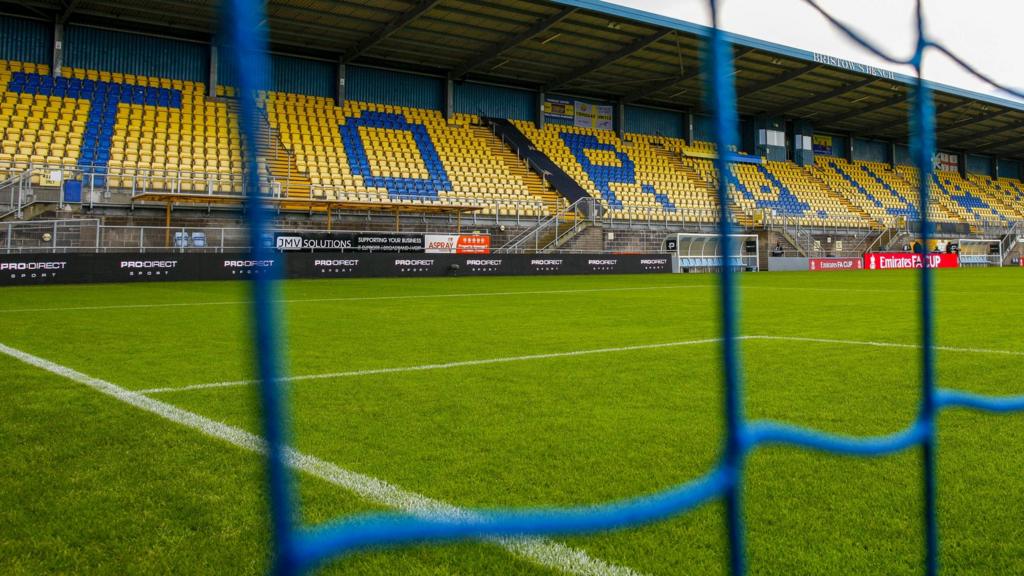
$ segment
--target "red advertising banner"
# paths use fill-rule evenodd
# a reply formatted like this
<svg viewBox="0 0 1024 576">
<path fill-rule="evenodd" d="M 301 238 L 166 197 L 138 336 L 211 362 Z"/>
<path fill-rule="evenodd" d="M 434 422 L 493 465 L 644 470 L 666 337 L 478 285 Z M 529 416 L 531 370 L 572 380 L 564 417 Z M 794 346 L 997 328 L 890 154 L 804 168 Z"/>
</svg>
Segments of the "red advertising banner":
<svg viewBox="0 0 1024 576">
<path fill-rule="evenodd" d="M 809 258 L 809 271 L 834 271 L 857 270 L 862 270 L 864 266 L 864 261 L 859 258 Z"/>
<path fill-rule="evenodd" d="M 449 235 L 425 234 L 425 252 L 430 253 L 479 254 L 490 254 L 490 236 L 481 234 L 457 234 Z"/>
<path fill-rule="evenodd" d="M 864 255 L 864 268 L 870 270 L 907 269 L 920 269 L 926 257 L 930 268 L 959 268 L 959 254 L 939 253 L 920 254 L 914 253 L 869 253 Z"/>
</svg>

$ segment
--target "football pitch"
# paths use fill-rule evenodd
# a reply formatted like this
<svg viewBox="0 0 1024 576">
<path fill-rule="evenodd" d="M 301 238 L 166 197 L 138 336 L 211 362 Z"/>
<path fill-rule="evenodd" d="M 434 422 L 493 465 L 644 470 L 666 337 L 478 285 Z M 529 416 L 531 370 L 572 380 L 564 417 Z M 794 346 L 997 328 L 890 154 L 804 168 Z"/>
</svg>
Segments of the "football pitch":
<svg viewBox="0 0 1024 576">
<path fill-rule="evenodd" d="M 722 448 L 723 418 L 716 278 L 711 275 L 655 275 L 287 281 L 281 285 L 294 463 L 303 522 L 312 524 L 367 511 L 451 512 L 461 508 L 586 505 L 647 494 L 686 482 L 714 468 Z M 0 573 L 256 574 L 266 572 L 268 531 L 255 389 L 252 384 L 246 283 L 210 282 L 0 288 Z M 849 435 L 887 435 L 911 424 L 919 403 L 918 274 L 912 272 L 741 274 L 741 345 L 747 415 Z M 754 574 L 920 574 L 923 551 L 920 456 L 916 449 L 875 460 L 829 455 L 788 447 L 767 447 L 749 456 L 744 496 L 750 571 Z M 702 575 L 726 573 L 723 506 L 714 501 L 684 515 L 637 529 L 581 537 L 427 545 L 356 553 L 327 565 L 324 574 L 458 574 Z M 1024 574 L 1024 417 L 954 409 L 938 417 L 938 504 L 942 568 L 949 574 Z M 984 394 L 1024 394 L 1024 269 L 936 270 L 938 385 Z"/>
</svg>

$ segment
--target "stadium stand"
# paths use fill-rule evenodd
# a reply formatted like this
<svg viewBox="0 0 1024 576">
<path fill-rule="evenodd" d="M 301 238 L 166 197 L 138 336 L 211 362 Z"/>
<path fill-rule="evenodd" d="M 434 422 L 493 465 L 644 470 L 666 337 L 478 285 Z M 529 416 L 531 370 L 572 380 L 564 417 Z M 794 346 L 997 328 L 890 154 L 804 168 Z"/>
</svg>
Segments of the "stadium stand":
<svg viewBox="0 0 1024 576">
<path fill-rule="evenodd" d="M 786 218 L 794 223 L 807 226 L 839 226 L 862 228 L 870 226 L 872 222 L 863 214 L 859 214 L 849 201 L 793 163 L 764 161 L 748 163 L 736 163 L 730 184 L 738 207 L 750 222 L 765 216 Z M 712 158 L 715 154 L 715 148 L 710 143 L 697 141 L 692 146 L 680 148 L 681 153 L 690 154 L 683 157 L 683 163 L 703 178 L 713 183 L 716 177 Z"/>
<path fill-rule="evenodd" d="M 1007 219 L 981 198 L 967 191 L 963 191 L 959 184 L 954 182 L 954 175 L 959 181 L 959 175 L 954 173 L 942 171 L 933 172 L 930 188 L 933 198 L 937 199 L 943 208 L 952 214 L 962 222 L 973 225 L 997 224 L 1001 222 L 1005 223 Z M 917 168 L 910 166 L 901 165 L 896 167 L 896 171 L 914 187 L 918 187 L 919 179 Z"/>
<path fill-rule="evenodd" d="M 7 178 L 34 165 L 32 184 L 57 186 L 66 179 L 81 179 L 84 186 L 186 194 L 238 194 L 241 190 L 241 152 L 233 87 L 217 85 L 216 97 L 207 97 L 204 83 L 65 66 L 55 78 L 47 65 L 0 60 L 0 177 Z M 269 189 L 282 197 L 359 202 L 396 202 L 414 210 L 419 206 L 482 205 L 484 214 L 548 217 L 568 204 L 473 114 L 456 114 L 446 120 L 438 110 L 349 100 L 339 107 L 332 98 L 271 91 L 261 95 L 265 131 L 259 137 L 264 153 L 258 164 Z M 531 121 L 514 120 L 515 127 L 605 207 L 607 218 L 688 223 L 714 223 L 717 209 L 713 143 L 629 132 L 621 138 L 611 131 L 551 124 L 539 130 Z M 804 226 L 880 227 L 918 218 L 915 168 L 818 155 L 812 167 L 755 158 L 735 151 L 738 158 L 731 185 L 736 194 L 731 209 L 738 223 L 749 227 L 766 215 Z M 938 223 L 1003 224 L 1024 219 L 1024 185 L 1016 179 L 938 171 L 931 185 L 936 198 L 930 217 Z"/>
<path fill-rule="evenodd" d="M 951 198 L 970 212 L 972 208 L 976 214 L 980 214 L 983 218 L 1001 221 L 1007 221 L 1021 218 L 1020 214 L 1009 204 L 1004 203 L 999 194 L 993 189 L 983 185 L 979 182 L 970 178 L 965 179 L 957 172 L 937 172 L 936 175 Z"/>
<path fill-rule="evenodd" d="M 130 187 L 155 190 L 230 192 L 238 180 L 234 175 L 241 173 L 241 156 L 236 120 L 225 103 L 207 100 L 201 83 L 65 67 L 57 77 L 51 76 L 47 66 L 5 61 L 0 64 L 0 81 L 8 88 L 0 105 L 0 129 L 4 130 L 0 163 L 22 171 L 32 165 L 54 168 L 78 172 L 97 186 Z M 33 175 L 33 184 L 40 184 L 43 174 Z"/>
<path fill-rule="evenodd" d="M 754 209 L 774 211 L 778 215 L 794 218 L 800 224 L 811 226 L 832 226 L 869 227 L 869 220 L 851 211 L 849 201 L 844 202 L 828 188 L 812 180 L 806 171 L 792 163 L 767 161 L 761 164 L 737 164 L 734 169 L 737 179 L 732 185 L 742 195 L 739 201 Z"/>
<path fill-rule="evenodd" d="M 508 214 L 535 216 L 547 215 L 558 206 L 546 190 L 527 184 L 528 175 L 516 165 L 517 174 L 472 126 L 478 121 L 472 115 L 460 115 L 447 122 L 438 111 L 362 102 L 346 101 L 342 107 L 336 106 L 332 99 L 272 92 L 266 94 L 265 105 L 268 123 L 279 133 L 285 148 L 294 153 L 298 172 L 308 175 L 311 184 L 310 193 L 318 198 L 358 201 L 396 199 L 413 205 L 437 203 L 477 203 L 486 205 L 484 213 L 493 214 L 495 210 Z"/>
<path fill-rule="evenodd" d="M 1007 178 L 996 178 L 986 175 L 969 174 L 970 181 L 991 193 L 1010 209 L 1015 219 L 1024 219 L 1024 185 L 1018 180 Z"/>
<path fill-rule="evenodd" d="M 526 121 L 514 121 L 515 126 L 592 196 L 599 199 L 611 218 L 642 219 L 651 218 L 670 221 L 714 222 L 717 203 L 706 182 L 697 180 L 665 151 L 668 138 L 654 136 L 626 135 L 627 140 L 621 139 L 612 131 L 561 125 L 548 125 L 541 129 Z"/>
<path fill-rule="evenodd" d="M 830 188 L 849 200 L 876 221 L 889 226 L 901 219 L 915 220 L 919 217 L 918 204 L 918 193 L 911 183 L 884 164 L 857 161 L 851 162 L 841 158 L 829 156 L 820 156 L 816 158 L 812 173 L 824 182 Z M 959 221 L 940 205 L 932 203 L 930 218 L 935 221 L 952 222 Z"/>
</svg>

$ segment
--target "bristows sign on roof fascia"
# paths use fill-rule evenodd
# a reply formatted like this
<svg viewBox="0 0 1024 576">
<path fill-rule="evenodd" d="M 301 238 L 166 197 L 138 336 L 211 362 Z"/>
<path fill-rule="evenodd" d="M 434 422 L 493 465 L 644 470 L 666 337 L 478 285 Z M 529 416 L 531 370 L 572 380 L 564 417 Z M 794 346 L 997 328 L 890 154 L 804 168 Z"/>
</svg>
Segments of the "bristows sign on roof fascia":
<svg viewBox="0 0 1024 576">
<path fill-rule="evenodd" d="M 854 72 L 871 75 L 890 80 L 897 80 L 897 76 L 895 72 L 872 66 L 820 53 L 813 53 L 813 60 L 815 62 L 835 67 Z"/>
</svg>

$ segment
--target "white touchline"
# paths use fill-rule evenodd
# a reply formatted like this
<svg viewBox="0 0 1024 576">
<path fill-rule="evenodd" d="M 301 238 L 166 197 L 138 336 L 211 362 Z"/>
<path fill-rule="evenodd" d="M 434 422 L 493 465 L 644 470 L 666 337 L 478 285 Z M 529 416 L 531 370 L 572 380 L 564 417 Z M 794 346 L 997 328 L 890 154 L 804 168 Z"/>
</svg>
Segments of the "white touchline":
<svg viewBox="0 0 1024 576">
<path fill-rule="evenodd" d="M 483 292 L 427 294 L 383 296 L 358 296 L 352 297 L 279 299 L 275 303 L 310 303 L 376 301 L 446 298 L 487 297 L 526 295 L 542 295 L 603 292 L 666 290 L 704 288 L 712 287 L 712 284 L 694 284 L 690 285 L 680 285 L 625 287 L 523 291 Z M 42 307 L 36 308 L 0 309 L 0 313 L 55 312 L 78 311 L 96 311 L 122 309 L 139 309 L 239 305 L 247 305 L 253 303 L 248 300 L 228 301 L 153 303 L 65 307 Z"/>
<path fill-rule="evenodd" d="M 0 352 L 30 365 L 82 384 L 130 405 L 239 447 L 258 453 L 264 453 L 265 443 L 261 437 L 236 427 L 221 423 L 197 414 L 123 388 L 111 383 L 0 343 Z M 429 517 L 464 518 L 470 517 L 471 512 L 448 503 L 405 490 L 379 479 L 347 469 L 293 449 L 288 449 L 286 455 L 289 466 L 352 492 L 368 501 L 411 514 Z M 637 571 L 589 556 L 586 552 L 543 538 L 499 538 L 492 541 L 508 551 L 542 566 L 581 576 L 641 576 Z"/>
<path fill-rule="evenodd" d="M 420 365 L 359 370 L 351 371 L 291 376 L 280 379 L 289 382 L 355 377 L 384 374 L 448 369 L 464 367 L 568 357 L 677 347 L 721 342 L 721 338 L 704 339 L 624 346 L 495 358 L 458 361 Z M 816 338 L 791 336 L 753 335 L 738 336 L 738 340 L 759 340 L 804 342 L 887 348 L 920 349 L 921 344 Z M 138 394 L 153 394 L 241 386 L 255 383 L 255 380 L 248 379 L 171 387 L 165 387 L 137 390 Z M 1024 356 L 1024 351 L 942 346 L 934 346 L 935 350 L 969 353 Z"/>
<path fill-rule="evenodd" d="M 609 292 L 713 288 L 716 284 L 682 285 L 626 287 L 554 290 L 432 294 L 353 297 L 279 299 L 275 303 L 316 303 L 401 300 L 420 299 L 482 297 Z M 0 314 L 48 312 L 89 311 L 102 311 L 107 310 L 192 307 L 215 306 L 246 305 L 253 303 L 247 299 L 227 301 L 152 303 L 58 307 L 49 307 L 0 309 Z M 783 286 L 742 286 L 740 291 L 755 290 L 832 291 L 878 293 L 914 293 L 915 290 L 819 287 Z M 935 290 L 935 294 L 973 294 L 968 292 Z M 996 294 L 1017 295 L 1010 292 L 988 292 L 988 294 Z"/>
<path fill-rule="evenodd" d="M 568 357 L 676 347 L 721 342 L 720 338 L 705 339 L 625 346 L 517 356 L 470 360 L 411 366 L 371 369 L 284 377 L 281 381 L 293 382 L 298 381 L 354 377 L 383 374 L 447 369 L 463 367 Z M 256 383 L 250 379 L 171 387 L 153 388 L 136 391 L 140 394 L 147 394 L 239 386 Z"/>
</svg>

